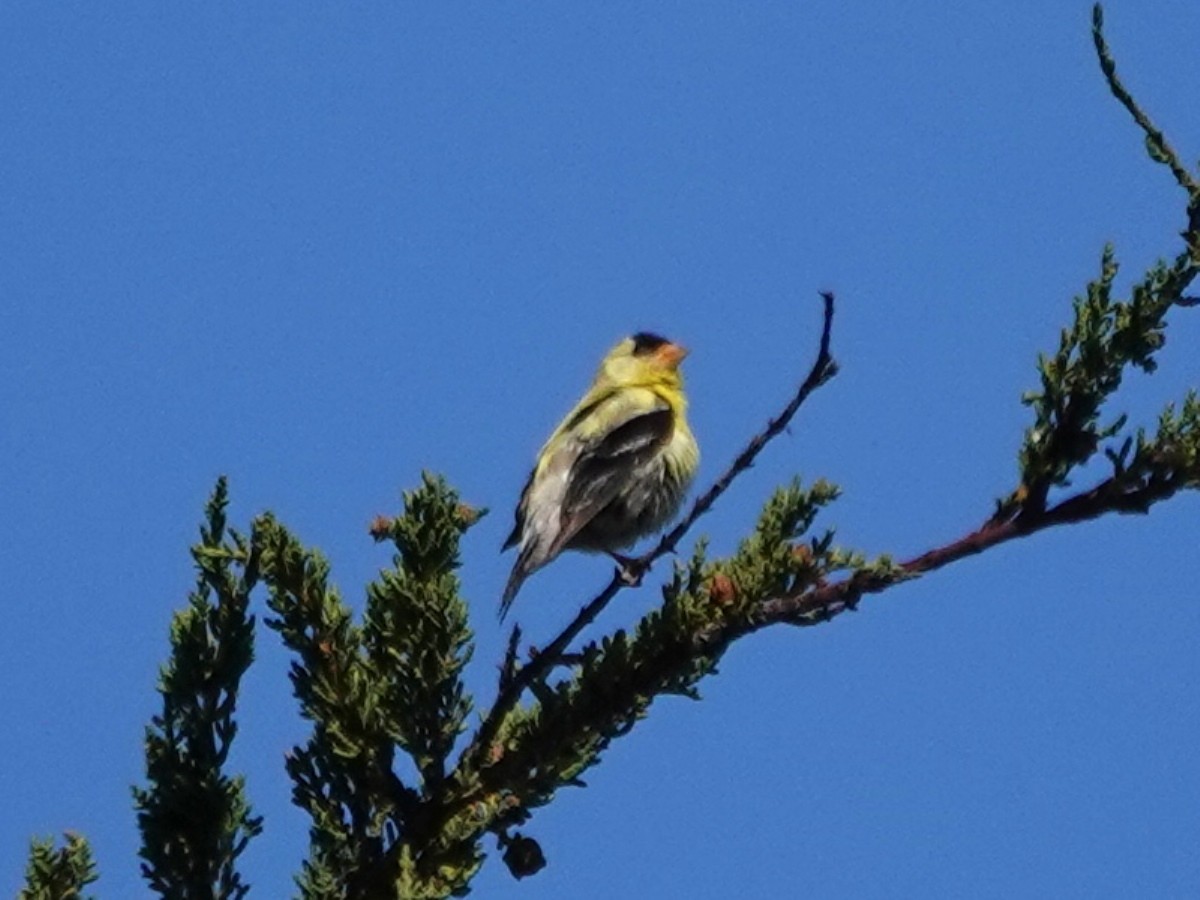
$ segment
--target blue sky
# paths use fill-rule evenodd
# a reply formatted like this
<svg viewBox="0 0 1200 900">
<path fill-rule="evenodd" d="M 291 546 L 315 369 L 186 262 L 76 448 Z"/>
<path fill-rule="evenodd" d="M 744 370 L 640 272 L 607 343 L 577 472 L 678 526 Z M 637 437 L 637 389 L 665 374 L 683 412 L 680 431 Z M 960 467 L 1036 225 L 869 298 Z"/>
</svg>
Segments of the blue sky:
<svg viewBox="0 0 1200 900">
<path fill-rule="evenodd" d="M 143 896 L 128 785 L 141 779 L 141 741 L 170 619 L 193 583 L 187 551 L 216 475 L 230 475 L 235 523 L 268 508 L 332 558 L 336 580 L 352 603 L 389 556 L 365 532 L 427 468 L 445 473 L 468 500 L 494 511 L 466 540 L 463 577 L 479 640 L 470 684 L 486 703 L 504 639 L 493 613 L 511 559 L 497 553 L 533 453 L 614 340 L 637 329 L 658 329 L 693 349 L 685 364 L 706 484 L 788 395 L 813 358 L 822 288 L 839 293 L 834 345 L 843 370 L 700 525 L 716 552 L 730 551 L 773 486 L 796 473 L 838 481 L 846 495 L 826 516 L 844 545 L 907 556 L 965 533 L 1011 488 L 1036 351 L 1050 347 L 1109 239 L 1130 276 L 1177 248 L 1184 201 L 1105 88 L 1091 53 L 1088 2 L 812 3 L 204 5 L 6 3 L 0 13 L 0 537 L 5 571 L 0 894 L 15 893 L 30 835 L 77 829 L 94 841 L 104 897 Z M 475 884 L 482 897 L 1188 897 L 1200 894 L 1200 605 L 1196 583 L 1198 497 L 1191 494 L 1141 517 L 1100 521 L 1007 546 L 886 594 L 826 628 L 766 633 L 732 648 L 700 704 L 667 698 L 589 774 L 587 790 L 566 790 L 530 824 L 551 865 L 519 886 L 493 858 Z M 236 760 L 267 826 L 243 865 L 258 897 L 285 896 L 305 848 L 306 820 L 289 803 L 283 753 L 303 737 L 275 634 L 260 630 L 258 662 L 246 679 Z M 1188 159 L 1200 157 L 1198 6 L 1188 0 L 1112 0 L 1108 28 L 1125 79 Z M 555 632 L 611 573 L 606 561 L 575 555 L 533 577 L 514 608 L 532 642 Z M 1200 311 L 1174 315 L 1159 374 L 1129 379 L 1119 402 L 1141 423 L 1200 381 Z M 600 626 L 630 623 L 656 600 L 652 587 L 620 596 Z"/>
</svg>

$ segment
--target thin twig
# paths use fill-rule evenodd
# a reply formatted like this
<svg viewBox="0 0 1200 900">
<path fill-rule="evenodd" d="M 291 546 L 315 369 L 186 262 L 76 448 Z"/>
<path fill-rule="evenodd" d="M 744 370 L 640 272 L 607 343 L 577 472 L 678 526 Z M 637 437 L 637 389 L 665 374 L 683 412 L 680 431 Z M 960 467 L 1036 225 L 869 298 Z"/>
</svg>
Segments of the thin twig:
<svg viewBox="0 0 1200 900">
<path fill-rule="evenodd" d="M 808 396 L 837 373 L 837 365 L 830 353 L 831 328 L 834 309 L 834 295 L 830 292 L 821 292 L 824 308 L 824 320 L 818 355 L 809 373 L 790 402 L 779 415 L 769 421 L 765 429 L 754 437 L 721 477 L 704 494 L 697 498 L 689 514 L 661 538 L 658 545 L 638 561 L 646 566 L 667 553 L 671 552 L 697 519 L 708 511 L 740 473 L 751 467 L 755 458 L 768 442 L 783 432 Z"/>
<path fill-rule="evenodd" d="M 823 327 L 817 358 L 804 381 L 783 411 L 769 421 L 765 429 L 754 437 L 720 478 L 694 502 L 690 511 L 676 526 L 662 536 L 657 545 L 627 567 L 638 577 L 643 576 L 660 557 L 672 552 L 696 521 L 711 508 L 739 474 L 749 468 L 767 443 L 784 431 L 800 407 L 813 392 L 836 374 L 837 366 L 830 353 L 831 333 L 835 298 L 831 292 L 821 292 L 824 309 Z M 486 753 L 504 721 L 519 701 L 524 691 L 542 680 L 555 666 L 572 642 L 623 588 L 631 586 L 628 572 L 617 572 L 603 590 L 583 607 L 572 622 L 546 647 L 527 664 L 501 683 L 497 698 L 463 759 L 468 760 Z"/>
<path fill-rule="evenodd" d="M 507 646 L 505 656 L 500 672 L 499 686 L 501 691 L 514 678 L 518 668 L 517 660 L 520 640 L 522 633 L 519 624 L 514 624 Z"/>
<path fill-rule="evenodd" d="M 1189 211 L 1194 213 L 1200 193 L 1200 187 L 1161 132 L 1139 106 L 1117 76 L 1115 60 L 1103 35 L 1103 8 L 1099 2 L 1093 5 L 1093 38 L 1102 71 L 1112 94 L 1123 105 L 1146 135 L 1147 146 L 1153 159 L 1169 167 L 1179 185 L 1188 192 L 1190 201 Z"/>
</svg>

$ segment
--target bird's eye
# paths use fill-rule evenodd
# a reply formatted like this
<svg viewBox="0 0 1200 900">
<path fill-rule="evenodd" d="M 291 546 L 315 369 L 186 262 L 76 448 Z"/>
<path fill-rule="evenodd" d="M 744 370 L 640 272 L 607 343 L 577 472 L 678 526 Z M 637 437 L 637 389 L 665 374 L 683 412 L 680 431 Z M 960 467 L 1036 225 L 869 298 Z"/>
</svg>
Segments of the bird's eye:
<svg viewBox="0 0 1200 900">
<path fill-rule="evenodd" d="M 633 354 L 640 356 L 652 353 L 663 346 L 670 342 L 666 339 L 656 334 L 647 332 L 640 332 L 632 336 L 633 346 Z"/>
</svg>

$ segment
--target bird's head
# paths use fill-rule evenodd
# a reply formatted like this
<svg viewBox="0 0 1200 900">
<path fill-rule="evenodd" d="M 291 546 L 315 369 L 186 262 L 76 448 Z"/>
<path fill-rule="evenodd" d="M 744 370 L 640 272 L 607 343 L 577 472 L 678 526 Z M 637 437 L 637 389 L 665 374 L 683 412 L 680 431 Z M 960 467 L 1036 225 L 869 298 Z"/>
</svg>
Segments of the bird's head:
<svg viewBox="0 0 1200 900">
<path fill-rule="evenodd" d="M 620 387 L 657 385 L 678 387 L 683 383 L 678 367 L 687 354 L 687 349 L 656 334 L 645 332 L 639 332 L 623 340 L 611 349 L 602 362 L 597 377 L 597 381 L 605 381 Z"/>
</svg>

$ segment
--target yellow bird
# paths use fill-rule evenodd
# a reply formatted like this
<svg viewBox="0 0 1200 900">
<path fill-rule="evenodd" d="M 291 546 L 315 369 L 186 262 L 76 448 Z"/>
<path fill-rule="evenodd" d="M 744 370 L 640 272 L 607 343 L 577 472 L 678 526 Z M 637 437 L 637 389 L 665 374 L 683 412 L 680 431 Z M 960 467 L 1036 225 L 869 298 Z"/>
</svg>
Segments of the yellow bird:
<svg viewBox="0 0 1200 900">
<path fill-rule="evenodd" d="M 617 551 L 662 528 L 676 514 L 699 463 L 699 449 L 686 420 L 687 403 L 679 367 L 688 350 L 657 335 L 643 331 L 621 341 L 604 358 L 587 393 L 556 428 L 539 453 L 516 510 L 515 525 L 503 548 L 520 548 L 501 601 L 500 614 L 503 619 L 525 579 L 567 549 L 608 553 L 623 563 Z"/>
</svg>

